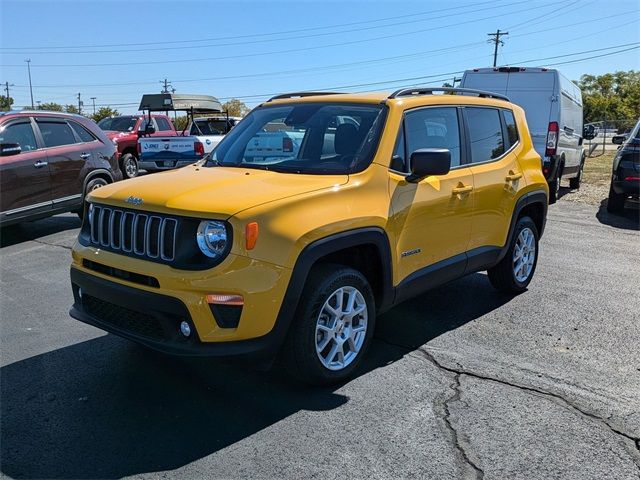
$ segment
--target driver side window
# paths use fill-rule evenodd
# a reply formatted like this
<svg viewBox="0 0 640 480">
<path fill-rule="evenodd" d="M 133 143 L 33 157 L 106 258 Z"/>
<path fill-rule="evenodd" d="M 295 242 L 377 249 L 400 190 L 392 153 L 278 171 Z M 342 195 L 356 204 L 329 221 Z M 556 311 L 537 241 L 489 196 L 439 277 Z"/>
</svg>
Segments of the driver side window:
<svg viewBox="0 0 640 480">
<path fill-rule="evenodd" d="M 444 148 L 449 150 L 451 154 L 451 167 L 460 166 L 460 135 L 457 110 L 455 107 L 429 107 L 407 112 L 405 118 L 406 152 L 410 159 L 411 153 L 419 149 L 430 148 Z M 411 168 L 407 165 L 406 172 Z"/>
<path fill-rule="evenodd" d="M 18 144 L 23 152 L 35 150 L 38 148 L 33 130 L 30 122 L 23 122 L 21 123 L 14 123 L 5 127 L 4 129 L 0 129 L 0 143 L 4 144 L 9 143 L 13 143 Z"/>
</svg>

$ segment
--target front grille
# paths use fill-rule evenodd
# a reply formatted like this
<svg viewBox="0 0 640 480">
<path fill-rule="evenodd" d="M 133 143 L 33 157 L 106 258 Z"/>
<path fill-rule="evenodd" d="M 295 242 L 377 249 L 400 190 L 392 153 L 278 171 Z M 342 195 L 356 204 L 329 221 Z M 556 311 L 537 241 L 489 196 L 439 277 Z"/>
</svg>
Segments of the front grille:
<svg viewBox="0 0 640 480">
<path fill-rule="evenodd" d="M 131 211 L 94 204 L 90 226 L 90 244 L 117 252 L 121 252 L 147 258 L 170 262 L 175 260 L 178 220 L 154 214 Z"/>
<path fill-rule="evenodd" d="M 164 334 L 159 321 L 154 317 L 144 313 L 132 310 L 116 305 L 110 303 L 87 294 L 82 294 L 82 304 L 86 312 L 100 321 L 123 330 L 153 339 L 160 340 L 164 340 Z"/>
</svg>

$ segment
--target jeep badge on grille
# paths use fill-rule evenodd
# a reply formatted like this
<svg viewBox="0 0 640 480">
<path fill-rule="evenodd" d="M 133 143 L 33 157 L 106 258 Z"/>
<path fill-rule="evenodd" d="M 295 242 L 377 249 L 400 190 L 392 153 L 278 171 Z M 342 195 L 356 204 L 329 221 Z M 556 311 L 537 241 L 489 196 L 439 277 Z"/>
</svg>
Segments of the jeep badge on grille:
<svg viewBox="0 0 640 480">
<path fill-rule="evenodd" d="M 143 203 L 143 199 L 141 198 L 136 197 L 132 196 L 129 196 L 125 201 L 125 203 L 129 203 L 135 205 L 140 205 Z"/>
</svg>

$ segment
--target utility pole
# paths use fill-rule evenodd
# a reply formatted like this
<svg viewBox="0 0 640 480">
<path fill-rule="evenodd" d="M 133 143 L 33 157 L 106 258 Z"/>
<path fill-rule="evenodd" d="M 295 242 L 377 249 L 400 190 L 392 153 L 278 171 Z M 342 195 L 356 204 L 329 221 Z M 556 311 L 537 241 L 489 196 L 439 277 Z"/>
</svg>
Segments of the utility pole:
<svg viewBox="0 0 640 480">
<path fill-rule="evenodd" d="M 455 86 L 457 82 L 461 82 L 462 78 L 459 78 L 454 76 L 452 84 L 452 87 L 456 87 Z"/>
<path fill-rule="evenodd" d="M 95 116 L 96 110 L 95 101 L 97 97 L 90 97 L 92 101 L 93 105 L 93 113 Z"/>
<path fill-rule="evenodd" d="M 43 102 L 39 101 L 36 101 L 37 105 L 37 110 L 40 110 L 41 108 L 41 103 Z"/>
<path fill-rule="evenodd" d="M 9 87 L 11 87 L 15 85 L 13 84 L 9 84 L 8 80 L 5 84 L 4 91 L 5 89 L 7 100 L 10 96 L 10 92 Z"/>
<path fill-rule="evenodd" d="M 170 81 L 166 78 L 165 77 L 164 81 L 159 81 L 159 83 L 163 84 L 163 89 L 160 93 L 174 93 L 175 91 Z"/>
<path fill-rule="evenodd" d="M 493 63 L 493 67 L 496 67 L 497 61 L 498 45 L 504 45 L 504 42 L 500 38 L 501 36 L 508 35 L 510 32 L 501 32 L 499 28 L 496 33 L 490 33 L 486 34 L 490 37 L 494 37 L 488 40 L 489 43 L 495 43 L 494 52 Z"/>
<path fill-rule="evenodd" d="M 28 70 L 29 86 L 30 90 L 31 104 L 31 108 L 35 110 L 34 104 L 32 87 L 32 83 L 30 71 L 30 65 L 31 59 L 25 59 L 26 64 L 27 62 Z"/>
<path fill-rule="evenodd" d="M 81 93 L 79 93 L 77 94 L 78 104 L 78 114 L 80 114 L 82 113 L 82 109 L 83 103 L 81 100 Z"/>
</svg>

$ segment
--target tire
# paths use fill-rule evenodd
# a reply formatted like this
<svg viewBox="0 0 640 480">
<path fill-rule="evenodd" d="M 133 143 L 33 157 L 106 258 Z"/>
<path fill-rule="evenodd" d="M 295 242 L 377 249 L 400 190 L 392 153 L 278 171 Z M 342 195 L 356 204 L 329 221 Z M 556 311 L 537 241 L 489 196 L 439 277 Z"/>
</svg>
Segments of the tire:
<svg viewBox="0 0 640 480">
<path fill-rule="evenodd" d="M 291 325 L 280 356 L 288 373 L 298 381 L 315 385 L 330 385 L 347 380 L 359 366 L 370 344 L 375 327 L 375 303 L 373 293 L 367 280 L 360 272 L 344 266 L 335 264 L 322 264 L 313 268 L 307 280 L 293 321 Z M 350 319 L 343 319 L 331 314 L 330 309 L 344 312 L 353 305 L 364 310 Z M 337 301 L 341 289 L 343 293 L 342 297 L 347 303 L 341 310 Z"/>
<path fill-rule="evenodd" d="M 102 177 L 94 177 L 89 181 L 85 187 L 82 204 L 81 208 L 75 212 L 82 221 L 84 214 L 85 207 L 84 209 L 84 199 L 89 192 L 96 189 L 106 185 L 110 182 Z"/>
<path fill-rule="evenodd" d="M 128 153 L 124 154 L 120 162 L 120 164 L 124 179 L 129 179 L 138 176 L 139 171 L 138 164 L 138 160 L 135 155 Z"/>
<path fill-rule="evenodd" d="M 607 204 L 607 211 L 610 213 L 619 213 L 623 211 L 626 198 L 626 195 L 617 193 L 613 190 L 613 186 L 611 184 Z"/>
<path fill-rule="evenodd" d="M 504 258 L 495 266 L 488 270 L 488 276 L 491 283 L 497 290 L 510 293 L 520 293 L 525 291 L 530 282 L 533 277 L 537 264 L 539 249 L 539 236 L 536 225 L 530 217 L 525 216 L 518 219 L 509 248 Z M 525 246 L 525 253 L 518 258 L 524 258 L 523 262 L 527 264 L 522 270 L 518 269 L 516 264 L 519 246 Z M 533 258 L 530 257 L 533 252 Z"/>
<path fill-rule="evenodd" d="M 580 188 L 581 181 L 582 179 L 585 160 L 583 157 L 579 169 L 578 174 L 575 178 L 571 178 L 570 181 L 570 188 L 576 190 Z"/>
<path fill-rule="evenodd" d="M 551 182 L 549 182 L 549 204 L 553 204 L 556 203 L 559 197 L 560 185 L 561 181 L 562 165 L 559 165 L 557 169 L 555 179 Z"/>
</svg>

